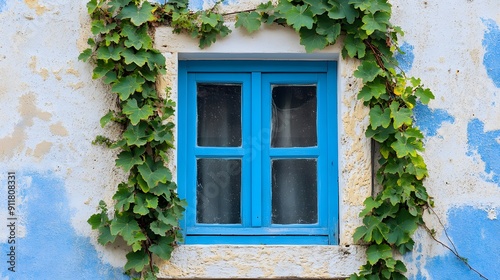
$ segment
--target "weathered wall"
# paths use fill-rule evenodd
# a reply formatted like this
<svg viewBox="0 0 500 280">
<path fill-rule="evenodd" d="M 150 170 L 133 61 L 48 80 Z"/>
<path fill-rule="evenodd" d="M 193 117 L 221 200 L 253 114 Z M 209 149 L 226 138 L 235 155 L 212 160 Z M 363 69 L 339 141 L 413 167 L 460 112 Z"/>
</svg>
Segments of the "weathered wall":
<svg viewBox="0 0 500 280">
<path fill-rule="evenodd" d="M 109 133 L 100 128 L 99 119 L 115 101 L 100 82 L 91 80 L 92 67 L 77 60 L 78 53 L 84 49 L 89 32 L 89 24 L 84 1 L 50 0 L 0 0 L 0 105 L 0 221 L 6 225 L 14 221 L 16 226 L 16 272 L 7 271 L 10 232 L 7 226 L 0 227 L 0 279 L 120 279 L 125 256 L 119 246 L 102 247 L 96 244 L 96 235 L 85 222 L 94 211 L 100 199 L 110 202 L 114 186 L 124 176 L 114 167 L 113 152 L 90 144 L 95 135 Z M 426 184 L 436 203 L 435 210 L 460 254 L 467 258 L 469 263 L 489 279 L 497 279 L 500 274 L 500 223 L 497 217 L 500 210 L 500 48 L 500 2 L 496 0 L 393 0 L 393 21 L 407 32 L 402 39 L 405 54 L 399 56 L 403 69 L 412 75 L 419 76 L 437 97 L 427 106 L 417 106 L 415 120 L 425 134 L 426 158 L 430 174 Z M 323 277 L 347 275 L 362 262 L 363 252 L 356 246 L 347 247 L 352 231 L 359 222 L 356 214 L 364 197 L 369 195 L 370 179 L 367 170 L 369 146 L 362 132 L 366 119 L 366 112 L 355 98 L 358 83 L 351 75 L 355 65 L 353 61 L 340 60 L 339 83 L 339 104 L 341 183 L 341 246 L 306 248 L 252 246 L 183 247 L 176 250 L 172 264 L 162 264 L 162 276 L 205 277 L 244 276 L 253 277 L 312 276 Z M 415 236 L 417 241 L 414 252 L 403 257 L 409 264 L 410 279 L 480 279 L 447 250 L 432 240 L 424 230 L 419 230 Z M 232 34 L 236 39 L 221 42 L 205 52 L 237 52 L 236 48 L 246 46 L 245 52 L 289 53 L 290 57 L 302 52 L 294 33 L 280 30 L 266 30 L 283 40 L 263 46 L 256 35 Z M 183 38 L 173 45 L 170 40 L 162 50 L 174 70 L 179 52 L 198 52 L 196 42 Z M 8 172 L 15 172 L 17 186 L 16 219 L 8 221 L 7 200 Z M 448 243 L 443 228 L 435 215 L 427 215 L 426 220 L 437 232 L 436 237 Z M 223 9 L 235 10 L 252 6 L 251 1 L 231 1 Z M 157 43 L 172 37 L 164 30 L 157 34 Z M 164 83 L 175 87 L 176 75 L 164 78 Z M 337 57 L 338 47 L 333 47 L 322 54 Z M 200 0 L 192 0 L 193 7 L 200 8 L 207 4 Z"/>
</svg>

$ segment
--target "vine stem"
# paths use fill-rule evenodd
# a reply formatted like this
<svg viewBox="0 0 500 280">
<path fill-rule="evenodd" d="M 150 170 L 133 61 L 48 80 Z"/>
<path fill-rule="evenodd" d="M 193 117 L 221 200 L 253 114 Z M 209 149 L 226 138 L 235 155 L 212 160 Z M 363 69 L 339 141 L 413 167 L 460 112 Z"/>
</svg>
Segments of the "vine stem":
<svg viewBox="0 0 500 280">
<path fill-rule="evenodd" d="M 432 207 L 429 206 L 428 208 L 434 215 L 443 229 L 446 238 L 451 245 L 451 247 L 446 244 L 442 241 L 436 238 L 435 235 L 431 229 L 424 223 L 422 225 L 427 232 L 431 237 L 432 239 L 446 248 L 450 251 L 462 262 L 471 270 L 476 273 L 480 277 L 486 280 L 490 280 L 477 270 L 471 266 L 467 260 L 459 254 L 457 249 L 455 245 L 451 239 L 444 225 L 439 216 Z"/>
<path fill-rule="evenodd" d="M 249 9 L 245 10 L 237 11 L 225 13 L 222 14 L 222 16 L 235 15 L 233 14 L 243 13 L 255 11 L 257 10 L 254 8 L 253 9 Z"/>
</svg>

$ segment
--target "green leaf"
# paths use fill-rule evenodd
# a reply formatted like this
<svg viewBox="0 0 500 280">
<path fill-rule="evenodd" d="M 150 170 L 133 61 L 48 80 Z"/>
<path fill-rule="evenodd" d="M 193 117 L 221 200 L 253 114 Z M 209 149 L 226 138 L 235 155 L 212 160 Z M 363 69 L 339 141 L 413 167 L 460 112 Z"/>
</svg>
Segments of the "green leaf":
<svg viewBox="0 0 500 280">
<path fill-rule="evenodd" d="M 304 3 L 308 4 L 312 13 L 315 15 L 319 15 L 323 14 L 331 9 L 331 5 L 326 2 L 328 1 L 324 0 L 305 0 Z"/>
<path fill-rule="evenodd" d="M 366 47 L 362 39 L 356 37 L 355 35 L 351 34 L 347 34 L 344 41 L 344 47 L 349 57 L 353 58 L 357 56 L 358 58 L 362 58 L 365 56 L 366 52 Z"/>
<path fill-rule="evenodd" d="M 377 78 L 372 82 L 366 83 L 360 91 L 358 95 L 358 99 L 360 99 L 364 101 L 369 101 L 373 98 L 379 99 L 381 95 L 386 94 L 386 90 L 385 83 Z"/>
<path fill-rule="evenodd" d="M 393 258 L 392 257 L 392 253 L 391 248 L 389 245 L 385 244 L 373 244 L 366 251 L 368 262 L 373 265 L 379 261 L 381 259 Z"/>
<path fill-rule="evenodd" d="M 341 30 L 341 25 L 330 19 L 329 18 L 320 20 L 320 18 L 318 18 L 318 24 L 316 30 L 316 32 L 320 35 L 326 36 L 326 38 L 328 42 L 328 44 L 334 44 L 336 40 L 340 34 Z"/>
<path fill-rule="evenodd" d="M 359 217 L 363 217 L 367 215 L 369 213 L 375 208 L 379 207 L 382 203 L 382 201 L 372 199 L 374 198 L 370 196 L 367 198 L 366 198 L 364 202 L 365 208 L 360 212 Z"/>
<path fill-rule="evenodd" d="M 154 70 L 155 67 L 159 67 L 157 68 L 162 69 L 165 67 L 166 60 L 164 56 L 157 50 L 149 50 L 148 53 L 148 59 L 147 63 L 150 70 Z"/>
<path fill-rule="evenodd" d="M 130 19 L 133 24 L 137 26 L 140 26 L 145 23 L 149 21 L 153 21 L 157 18 L 152 13 L 157 9 L 148 2 L 146 1 L 142 3 L 142 6 L 138 6 L 134 3 L 129 4 L 121 10 L 117 17 L 120 19 Z"/>
<path fill-rule="evenodd" d="M 131 99 L 127 101 L 123 107 L 122 111 L 124 114 L 129 116 L 130 120 L 133 125 L 137 125 L 138 124 L 140 120 L 147 120 L 153 113 L 153 107 L 147 104 L 141 107 L 138 107 L 137 100 L 135 99 Z"/>
<path fill-rule="evenodd" d="M 382 222 L 380 218 L 373 216 L 366 216 L 363 220 L 364 225 L 357 228 L 353 236 L 354 242 L 358 242 L 362 237 L 365 242 L 375 242 L 379 244 L 384 240 L 389 230 L 385 223 Z"/>
<path fill-rule="evenodd" d="M 431 99 L 434 99 L 435 97 L 429 88 L 424 89 L 420 87 L 415 90 L 415 96 L 419 98 L 421 103 L 425 105 L 429 103 Z"/>
<path fill-rule="evenodd" d="M 132 75 L 130 75 L 122 77 L 114 84 L 112 86 L 112 92 L 117 93 L 122 101 L 128 99 L 130 95 L 131 95 L 136 92 L 141 92 L 142 90 L 142 84 L 146 81 L 141 77 L 135 74 Z"/>
<path fill-rule="evenodd" d="M 286 17 L 287 24 L 294 28 L 297 31 L 302 30 L 302 27 L 306 27 L 308 29 L 312 29 L 312 28 L 314 21 L 313 17 L 313 13 L 309 10 L 307 5 L 301 5 L 299 6 L 295 6 L 285 13 Z"/>
<path fill-rule="evenodd" d="M 153 160 L 148 157 L 145 163 L 137 168 L 139 172 L 148 185 L 149 189 L 156 187 L 159 182 L 164 183 L 168 182 L 166 181 L 171 179 L 171 174 L 169 170 L 165 167 L 161 161 L 157 162 L 153 162 Z M 146 192 L 150 190 L 142 190 Z"/>
<path fill-rule="evenodd" d="M 164 223 L 171 226 L 178 226 L 178 219 L 173 213 L 169 211 L 166 217 L 163 213 L 159 213 L 158 216 L 158 220 L 159 220 Z"/>
<path fill-rule="evenodd" d="M 107 123 L 109 123 L 113 117 L 114 116 L 114 112 L 110 110 L 109 110 L 107 114 L 103 116 L 100 120 L 100 124 L 103 129 L 105 127 Z"/>
<path fill-rule="evenodd" d="M 135 64 L 141 67 L 146 64 L 149 58 L 149 56 L 148 52 L 142 49 L 136 52 L 134 50 L 130 49 L 125 49 L 120 55 L 124 57 L 126 65 L 127 64 Z"/>
<path fill-rule="evenodd" d="M 170 259 L 172 253 L 174 248 L 171 244 L 174 240 L 174 238 L 170 236 L 166 237 L 160 237 L 158 241 L 158 244 L 154 244 L 149 247 L 149 250 L 155 254 L 159 257 L 164 260 L 166 260 Z"/>
<path fill-rule="evenodd" d="M 328 13 L 328 16 L 333 19 L 343 19 L 345 18 L 349 24 L 352 24 L 358 16 L 359 15 L 358 10 L 356 10 L 353 6 L 349 4 L 349 0 L 328 0 L 328 3 L 333 5 L 333 6 Z"/>
<path fill-rule="evenodd" d="M 94 68 L 92 77 L 93 79 L 97 79 L 102 77 L 106 75 L 109 71 L 113 70 L 115 66 L 115 63 L 111 61 L 109 61 L 97 60 L 97 66 Z"/>
<path fill-rule="evenodd" d="M 85 62 L 87 62 L 92 55 L 92 49 L 88 48 L 86 49 L 80 53 L 79 57 L 78 55 L 78 60 Z"/>
<path fill-rule="evenodd" d="M 145 161 L 141 158 L 144 153 L 145 149 L 144 147 L 140 147 L 138 148 L 133 148 L 129 151 L 122 151 L 117 157 L 116 162 L 116 166 L 121 166 L 124 170 L 126 172 L 130 171 L 131 168 L 136 165 L 140 165 Z"/>
<path fill-rule="evenodd" d="M 379 31 L 386 32 L 389 21 L 390 16 L 388 13 L 382 12 L 377 12 L 374 14 L 367 14 L 363 16 L 362 21 L 364 24 L 362 27 L 366 32 L 369 35 L 378 30 Z"/>
<path fill-rule="evenodd" d="M 96 213 L 98 214 L 93 214 L 87 221 L 87 223 L 91 225 L 92 229 L 96 229 L 100 227 L 101 225 L 101 218 L 102 214 L 100 213 Z"/>
<path fill-rule="evenodd" d="M 396 101 L 395 101 L 391 103 L 390 107 L 390 111 L 391 111 L 390 115 L 394 120 L 394 128 L 396 129 L 400 128 L 403 124 L 407 125 L 411 125 L 412 123 L 412 111 L 408 108 L 403 108 L 405 107 L 400 108 L 400 103 Z"/>
<path fill-rule="evenodd" d="M 121 47 L 108 46 L 110 47 L 102 46 L 100 46 L 97 51 L 95 56 L 99 59 L 105 60 L 106 61 L 110 59 L 116 61 L 117 61 L 121 59 L 121 53 L 124 49 Z"/>
<path fill-rule="evenodd" d="M 98 0 L 90 0 L 87 4 L 88 14 L 93 14 L 96 9 L 101 5 L 98 4 Z"/>
<path fill-rule="evenodd" d="M 366 61 L 366 60 L 362 62 L 362 63 L 354 73 L 355 77 L 363 79 L 364 84 L 365 83 L 373 81 L 376 77 L 380 75 L 380 76 L 384 75 L 384 73 L 382 69 L 373 61 Z"/>
<path fill-rule="evenodd" d="M 400 209 L 395 219 L 388 219 L 387 224 L 390 229 L 389 233 L 387 235 L 387 241 L 392 244 L 398 246 L 404 243 L 407 243 L 411 238 L 411 236 L 418 226 L 419 218 L 412 215 L 405 209 Z"/>
<path fill-rule="evenodd" d="M 300 36 L 300 42 L 305 48 L 307 52 L 311 52 L 314 50 L 319 49 L 323 49 L 328 43 L 328 42 L 325 36 L 317 34 L 314 30 L 312 30 L 305 28 L 301 28 L 299 32 Z"/>
<path fill-rule="evenodd" d="M 118 191 L 114 194 L 113 198 L 116 202 L 115 207 L 116 210 L 121 211 L 126 211 L 130 208 L 130 204 L 134 202 L 134 198 L 133 191 L 127 186 L 128 185 L 123 183 L 118 186 Z"/>
<path fill-rule="evenodd" d="M 218 24 L 219 20 L 217 16 L 218 15 L 214 13 L 210 13 L 206 12 L 208 13 L 203 13 L 200 17 L 201 20 L 203 24 L 207 24 L 211 26 L 212 27 L 216 27 Z"/>
<path fill-rule="evenodd" d="M 245 13 L 240 13 L 237 15 L 237 19 L 235 25 L 236 28 L 243 26 L 249 33 L 256 31 L 260 28 L 261 24 L 261 18 L 260 14 L 254 11 L 255 12 Z"/>
<path fill-rule="evenodd" d="M 149 211 L 145 204 L 145 202 L 142 195 L 139 193 L 138 192 L 135 196 L 135 198 L 133 210 L 134 213 L 137 214 L 144 216 L 149 213 Z"/>
<path fill-rule="evenodd" d="M 399 158 L 401 158 L 407 155 L 416 156 L 418 151 L 422 150 L 422 143 L 413 137 L 408 137 L 410 138 L 405 137 L 402 133 L 396 133 L 395 137 L 397 141 L 394 141 L 391 145 L 392 148 L 396 151 L 398 159 Z"/>
<path fill-rule="evenodd" d="M 156 234 L 161 236 L 165 236 L 167 231 L 171 230 L 172 229 L 172 225 L 168 225 L 158 220 L 157 220 L 153 222 L 152 222 L 150 226 L 151 231 L 152 231 Z"/>
<path fill-rule="evenodd" d="M 126 130 L 123 134 L 123 136 L 129 146 L 131 145 L 135 145 L 139 147 L 144 145 L 149 141 L 151 141 L 153 136 L 147 133 L 148 125 L 148 124 L 144 122 L 140 122 L 139 124 L 135 126 L 131 124 L 128 126 Z"/>
<path fill-rule="evenodd" d="M 375 105 L 374 107 L 370 109 L 370 114 L 369 112 L 370 118 L 370 123 L 372 128 L 376 128 L 380 126 L 386 128 L 390 125 L 391 121 L 390 110 L 389 108 L 385 108 L 383 111 L 379 105 Z"/>
<path fill-rule="evenodd" d="M 132 216 L 125 214 L 118 213 L 111 223 L 110 227 L 110 231 L 112 235 L 116 235 L 120 234 L 127 243 L 127 244 L 131 245 L 138 240 L 142 238 L 136 234 L 142 231 L 141 230 L 136 220 Z"/>
<path fill-rule="evenodd" d="M 116 235 L 112 235 L 110 231 L 110 227 L 108 226 L 104 227 L 99 228 L 99 232 L 98 243 L 102 245 L 105 245 L 109 243 L 113 243 L 115 240 L 116 239 Z"/>
<path fill-rule="evenodd" d="M 117 24 L 113 22 L 114 23 L 107 24 L 102 20 L 94 20 L 93 22 L 92 20 L 91 31 L 94 35 L 95 35 L 108 33 L 116 27 L 117 27 Z"/>
<path fill-rule="evenodd" d="M 124 23 L 122 29 L 121 36 L 128 38 L 124 41 L 124 45 L 128 48 L 132 47 L 139 51 L 142 48 L 148 49 L 152 47 L 152 40 L 148 33 L 148 25 L 143 25 L 139 27 L 135 27 L 134 25 L 130 24 Z"/>
<path fill-rule="evenodd" d="M 150 259 L 148 255 L 144 250 L 139 250 L 141 251 L 131 252 L 126 255 L 127 261 L 127 262 L 123 268 L 127 271 L 132 269 L 136 271 L 137 272 L 141 272 L 145 266 L 149 264 Z"/>
<path fill-rule="evenodd" d="M 386 0 L 374 0 L 370 1 L 362 0 L 350 0 L 349 3 L 355 5 L 353 6 L 363 11 L 367 11 L 373 14 L 378 11 L 381 11 L 389 13 L 391 12 L 391 4 L 387 3 Z"/>
</svg>

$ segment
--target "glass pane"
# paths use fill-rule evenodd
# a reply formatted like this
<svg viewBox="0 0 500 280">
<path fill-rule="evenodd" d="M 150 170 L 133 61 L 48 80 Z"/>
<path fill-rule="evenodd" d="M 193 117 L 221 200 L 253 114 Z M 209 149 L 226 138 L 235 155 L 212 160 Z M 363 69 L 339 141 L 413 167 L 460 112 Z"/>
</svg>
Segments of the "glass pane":
<svg viewBox="0 0 500 280">
<path fill-rule="evenodd" d="M 197 142 L 198 146 L 234 147 L 241 146 L 242 141 L 241 128 L 241 85 L 233 84 L 215 84 L 201 83 L 197 85 Z"/>
<path fill-rule="evenodd" d="M 318 222 L 317 191 L 317 164 L 316 159 L 282 159 L 278 160 L 272 160 L 272 224 L 312 224 Z"/>
<path fill-rule="evenodd" d="M 317 146 L 317 141 L 316 123 L 317 119 L 317 108 L 316 85 L 272 85 L 272 130 L 271 143 L 272 147 L 296 147 Z"/>
<path fill-rule="evenodd" d="M 237 159 L 197 159 L 197 200 L 196 219 L 198 223 L 217 224 L 236 224 L 241 223 L 240 207 L 241 185 L 241 160 Z"/>
</svg>

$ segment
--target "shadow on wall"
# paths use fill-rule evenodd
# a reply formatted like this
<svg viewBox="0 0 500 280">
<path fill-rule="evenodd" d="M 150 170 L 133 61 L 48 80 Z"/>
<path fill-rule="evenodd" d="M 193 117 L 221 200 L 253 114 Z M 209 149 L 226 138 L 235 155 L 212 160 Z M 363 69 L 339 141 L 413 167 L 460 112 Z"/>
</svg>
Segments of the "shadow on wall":
<svg viewBox="0 0 500 280">
<path fill-rule="evenodd" d="M 90 242 L 89 237 L 77 236 L 70 223 L 71 215 L 71 207 L 68 203 L 63 182 L 49 173 L 45 174 L 29 173 L 25 174 L 17 173 L 17 204 L 19 208 L 17 212 L 18 219 L 16 222 L 17 236 L 14 244 L 5 243 L 1 245 L 3 252 L 10 252 L 10 246 L 14 245 L 16 257 L 15 272 L 9 271 L 7 265 L 2 265 L 2 270 L 0 274 L 0 278 L 21 279 L 25 280 L 34 279 L 38 280 L 47 279 L 93 279 L 130 279 L 124 275 L 122 268 L 116 268 L 101 262 L 97 252 Z M 19 221 L 25 228 L 25 233 L 23 237 L 19 236 Z M 3 260 L 7 261 L 6 253 L 2 253 Z"/>
</svg>

